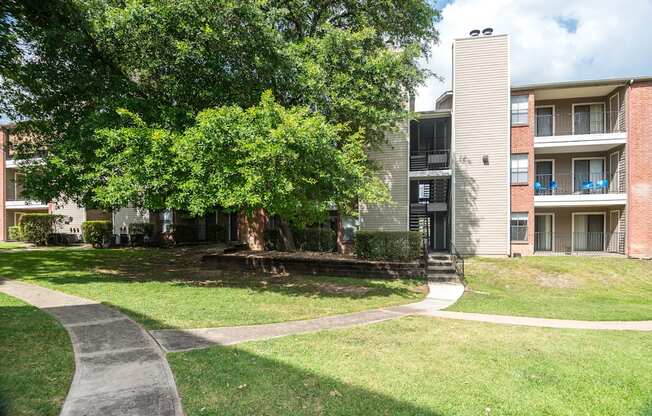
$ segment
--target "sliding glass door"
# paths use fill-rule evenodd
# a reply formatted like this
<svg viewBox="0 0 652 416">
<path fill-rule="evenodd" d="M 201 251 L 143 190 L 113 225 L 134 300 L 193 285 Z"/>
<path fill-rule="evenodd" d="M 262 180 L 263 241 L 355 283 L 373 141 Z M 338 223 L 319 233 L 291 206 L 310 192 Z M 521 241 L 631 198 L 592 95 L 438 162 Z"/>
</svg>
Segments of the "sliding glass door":
<svg viewBox="0 0 652 416">
<path fill-rule="evenodd" d="M 581 159 L 573 161 L 574 173 L 573 182 L 574 180 L 574 193 L 588 193 L 600 191 L 604 191 L 605 169 L 605 159 Z"/>
<path fill-rule="evenodd" d="M 535 251 L 553 251 L 553 214 L 535 214 Z"/>
<path fill-rule="evenodd" d="M 605 218 L 604 214 L 573 214 L 573 251 L 603 251 L 604 249 L 605 227 L 604 229 Z"/>
<path fill-rule="evenodd" d="M 574 118 L 573 122 L 574 124 L 574 134 L 589 134 L 604 133 L 604 104 L 588 104 L 586 105 L 580 105 L 574 106 L 573 114 Z"/>
</svg>

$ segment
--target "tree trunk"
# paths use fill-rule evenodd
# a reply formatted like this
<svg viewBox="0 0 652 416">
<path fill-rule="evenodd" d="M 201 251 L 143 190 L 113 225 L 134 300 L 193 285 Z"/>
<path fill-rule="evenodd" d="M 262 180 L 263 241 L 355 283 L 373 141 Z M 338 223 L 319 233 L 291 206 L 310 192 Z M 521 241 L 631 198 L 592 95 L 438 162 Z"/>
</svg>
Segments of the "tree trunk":
<svg viewBox="0 0 652 416">
<path fill-rule="evenodd" d="M 348 247 L 344 239 L 344 230 L 341 213 L 338 210 L 337 215 L 336 223 L 337 227 L 337 233 L 336 244 L 337 252 L 341 254 L 348 254 Z"/>
<path fill-rule="evenodd" d="M 295 242 L 291 228 L 287 220 L 281 219 L 279 228 L 280 234 L 281 242 L 285 251 L 296 251 L 296 247 Z"/>
<path fill-rule="evenodd" d="M 265 248 L 264 232 L 267 221 L 267 215 L 264 209 L 258 207 L 250 216 L 244 211 L 241 212 L 240 219 L 240 232 L 242 241 L 248 244 L 250 250 L 255 251 L 263 251 Z"/>
</svg>

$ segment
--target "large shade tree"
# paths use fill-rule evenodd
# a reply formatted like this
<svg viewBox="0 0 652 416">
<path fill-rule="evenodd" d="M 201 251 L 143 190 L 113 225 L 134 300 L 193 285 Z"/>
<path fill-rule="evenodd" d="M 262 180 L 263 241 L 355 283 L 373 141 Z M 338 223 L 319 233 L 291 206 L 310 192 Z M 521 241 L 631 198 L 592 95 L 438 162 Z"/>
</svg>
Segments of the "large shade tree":
<svg viewBox="0 0 652 416">
<path fill-rule="evenodd" d="M 437 38 L 438 11 L 426 0 L 266 0 L 49 0 L 2 0 L 0 8 L 0 110 L 21 121 L 18 127 L 34 138 L 17 151 L 27 158 L 37 150 L 47 149 L 43 164 L 32 166 L 24 184 L 26 196 L 46 201 L 63 195 L 84 205 L 109 208 L 130 203 L 149 209 L 179 208 L 200 214 L 216 204 L 253 211 L 258 206 L 295 223 L 316 220 L 327 206 L 350 207 L 359 196 L 379 201 L 386 197 L 373 178 L 374 165 L 364 155 L 364 149 L 383 143 L 383 133 L 405 119 L 407 98 L 429 74 L 417 65 Z M 273 169 L 270 160 L 297 170 Z"/>
</svg>

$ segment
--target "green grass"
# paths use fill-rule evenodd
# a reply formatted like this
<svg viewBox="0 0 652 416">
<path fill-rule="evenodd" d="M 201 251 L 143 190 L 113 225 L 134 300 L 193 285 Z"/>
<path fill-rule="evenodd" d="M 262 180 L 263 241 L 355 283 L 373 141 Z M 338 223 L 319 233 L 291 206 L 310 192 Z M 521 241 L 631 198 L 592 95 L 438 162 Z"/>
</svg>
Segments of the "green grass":
<svg viewBox="0 0 652 416">
<path fill-rule="evenodd" d="M 26 243 L 20 242 L 0 242 L 0 250 L 6 250 L 21 249 L 25 248 L 30 247 L 30 245 Z"/>
<path fill-rule="evenodd" d="M 425 296 L 426 288 L 422 281 L 409 280 L 397 281 L 325 277 L 283 277 L 261 276 L 200 270 L 200 256 L 206 252 L 200 248 L 159 250 L 155 249 L 129 249 L 107 250 L 53 248 L 39 251 L 16 251 L 0 253 L 0 276 L 28 282 L 113 305 L 142 323 L 148 328 L 178 328 L 211 327 L 268 323 L 311 318 L 363 310 L 418 301 Z"/>
<path fill-rule="evenodd" d="M 74 367 L 73 352 L 67 333 L 55 320 L 45 313 L 14 298 L 0 294 L 0 415 L 36 415 L 41 416 L 58 415 L 70 385 Z"/>
<path fill-rule="evenodd" d="M 471 258 L 466 263 L 467 291 L 459 302 L 448 309 L 458 311 L 516 315 L 551 318 L 589 320 L 652 320 L 652 261 L 607 257 L 541 257 L 533 256 L 514 259 Z"/>
<path fill-rule="evenodd" d="M 220 347 L 168 355 L 187 416 L 226 415 L 454 415 L 570 415 L 652 415 L 652 337 L 647 333 L 562 330 L 506 326 L 418 317 L 409 317 L 369 326 L 248 343 L 232 347 Z"/>
</svg>

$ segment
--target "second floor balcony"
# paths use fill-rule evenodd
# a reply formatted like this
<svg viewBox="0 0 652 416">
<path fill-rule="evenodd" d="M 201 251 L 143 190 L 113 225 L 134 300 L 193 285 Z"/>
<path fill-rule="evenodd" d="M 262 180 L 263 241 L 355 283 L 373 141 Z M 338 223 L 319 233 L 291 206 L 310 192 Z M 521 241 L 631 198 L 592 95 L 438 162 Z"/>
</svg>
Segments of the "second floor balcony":
<svg viewBox="0 0 652 416">
<path fill-rule="evenodd" d="M 579 174 L 536 174 L 534 184 L 535 206 L 541 207 L 570 206 L 615 205 L 624 205 L 626 201 L 626 194 L 622 186 L 614 179 L 603 173 Z"/>
<path fill-rule="evenodd" d="M 450 150 L 414 150 L 410 152 L 410 171 L 429 171 L 446 169 L 450 168 Z"/>
<path fill-rule="evenodd" d="M 625 115 L 623 111 L 605 111 L 602 104 L 596 105 L 573 105 L 573 112 L 556 112 L 554 106 L 537 106 L 535 114 L 534 137 L 540 137 L 593 135 L 626 133 Z"/>
</svg>

